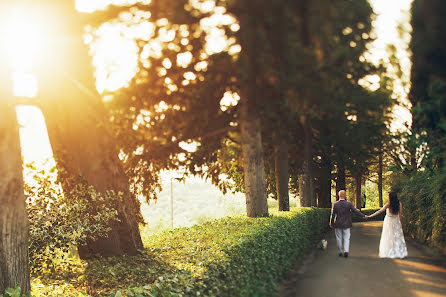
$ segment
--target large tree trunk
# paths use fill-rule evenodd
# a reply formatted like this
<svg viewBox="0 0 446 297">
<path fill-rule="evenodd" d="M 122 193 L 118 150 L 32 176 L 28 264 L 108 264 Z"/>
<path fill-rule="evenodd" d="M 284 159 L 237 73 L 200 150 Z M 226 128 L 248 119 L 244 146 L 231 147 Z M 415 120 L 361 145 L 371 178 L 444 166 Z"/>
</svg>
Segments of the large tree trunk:
<svg viewBox="0 0 446 297">
<path fill-rule="evenodd" d="M 318 203 L 318 207 L 325 208 L 331 208 L 331 172 L 332 168 L 331 164 L 331 160 L 324 155 L 322 155 L 320 175 L 319 176 L 319 186 Z"/>
<path fill-rule="evenodd" d="M 3 293 L 5 288 L 20 286 L 25 293 L 30 291 L 29 264 L 28 253 L 28 240 L 29 226 L 25 203 L 20 142 L 15 109 L 14 105 L 10 102 L 12 95 L 9 90 L 13 91 L 11 84 L 5 83 L 10 81 L 8 78 L 8 72 L 4 72 L 4 66 L 0 71 L 0 78 L 1 82 L 0 87 L 0 293 Z"/>
<path fill-rule="evenodd" d="M 354 178 L 355 180 L 355 205 L 357 209 L 361 209 L 362 205 L 361 189 L 362 187 L 362 175 L 360 174 L 356 174 Z"/>
<path fill-rule="evenodd" d="M 279 211 L 289 211 L 290 208 L 289 203 L 289 191 L 288 186 L 289 182 L 288 161 L 288 144 L 286 139 L 281 139 L 279 144 L 276 144 L 274 153 L 275 155 L 275 169 L 276 187 L 278 202 Z"/>
<path fill-rule="evenodd" d="M 379 203 L 379 207 L 383 207 L 383 155 L 382 151 L 379 155 L 378 174 L 378 185 Z"/>
<path fill-rule="evenodd" d="M 314 186 L 312 172 L 311 168 L 312 164 L 312 138 L 311 127 L 309 124 L 307 116 L 301 116 L 300 120 L 303 127 L 304 135 L 304 150 L 302 167 L 301 174 L 299 177 L 299 185 L 301 204 L 302 207 L 316 206 L 314 191 Z"/>
<path fill-rule="evenodd" d="M 88 53 L 88 48 L 82 41 L 83 27 L 79 15 L 74 8 L 74 1 L 61 1 L 57 4 L 48 0 L 40 0 L 39 4 L 45 6 L 52 16 L 56 15 L 59 19 L 55 25 L 60 35 L 51 50 L 53 50 L 52 60 L 48 61 L 48 69 L 40 69 L 39 76 L 39 104 L 46 119 L 48 134 L 59 171 L 64 191 L 70 191 L 72 187 L 68 181 L 80 174 L 98 191 L 103 193 L 109 190 L 123 193 L 123 200 L 119 204 L 117 211 L 119 220 L 112 223 L 108 237 L 88 242 L 86 246 L 78 247 L 80 258 L 89 258 L 95 255 L 112 256 L 126 253 L 132 255 L 137 254 L 137 250 L 143 248 L 138 227 L 140 217 L 139 202 L 130 194 L 128 180 L 118 156 L 114 135 L 110 131 L 107 113 L 95 88 L 91 58 Z"/>
<path fill-rule="evenodd" d="M 247 216 L 250 217 L 256 217 L 266 215 L 268 214 L 267 196 L 266 191 L 263 154 L 261 138 L 261 127 L 260 120 L 251 109 L 250 111 L 245 101 L 245 104 L 242 103 L 241 108 L 241 115 L 240 119 L 241 123 L 241 130 L 242 146 L 245 188 Z"/>
<path fill-rule="evenodd" d="M 273 112 L 284 115 L 288 112 L 286 101 L 286 93 L 287 86 L 285 73 L 288 65 L 287 57 L 289 56 L 289 48 L 286 47 L 288 35 L 286 34 L 287 22 L 286 12 L 288 8 L 284 5 L 275 5 L 272 11 L 272 15 L 276 18 L 276 26 L 269 27 L 269 30 L 267 30 L 274 55 L 274 63 L 276 68 L 280 73 L 278 82 L 275 91 L 279 99 L 276 105 L 276 110 Z M 289 172 L 288 168 L 289 164 L 288 153 L 288 128 L 286 122 L 287 117 L 281 117 L 276 121 L 277 129 L 273 136 L 274 142 L 275 177 L 279 211 L 289 211 Z"/>
<path fill-rule="evenodd" d="M 255 11 L 256 5 L 255 0 L 247 0 L 238 2 L 238 13 L 240 21 L 240 41 L 243 51 L 239 60 L 239 65 L 243 71 L 243 79 L 241 85 L 240 116 L 240 122 L 244 175 L 247 215 L 249 217 L 263 216 L 268 214 L 267 195 L 266 189 L 261 131 L 260 111 L 262 107 L 258 102 L 263 101 L 258 91 L 257 80 L 259 65 L 257 54 L 257 50 L 259 46 L 257 36 L 258 24 L 261 20 L 261 15 Z"/>
<path fill-rule="evenodd" d="M 336 200 L 339 200 L 339 198 L 338 194 L 340 190 L 346 190 L 345 164 L 344 163 L 342 159 L 341 158 L 338 162 L 337 166 L 336 177 Z"/>
</svg>

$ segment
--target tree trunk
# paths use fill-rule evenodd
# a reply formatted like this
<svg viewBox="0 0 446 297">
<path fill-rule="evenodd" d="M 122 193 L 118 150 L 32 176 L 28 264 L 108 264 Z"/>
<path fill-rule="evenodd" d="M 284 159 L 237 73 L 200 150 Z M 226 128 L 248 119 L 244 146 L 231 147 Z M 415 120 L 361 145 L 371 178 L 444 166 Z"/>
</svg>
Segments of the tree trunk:
<svg viewBox="0 0 446 297">
<path fill-rule="evenodd" d="M 143 247 L 138 228 L 138 221 L 140 217 L 139 203 L 134 196 L 130 194 L 128 180 L 118 156 L 115 139 L 110 131 L 109 122 L 106 111 L 96 90 L 93 77 L 93 69 L 87 46 L 83 42 L 82 38 L 83 30 L 79 15 L 74 8 L 74 1 L 61 1 L 57 4 L 48 0 L 42 0 L 41 4 L 46 4 L 47 11 L 58 16 L 64 16 L 57 24 L 60 35 L 52 48 L 54 54 L 49 62 L 53 68 L 43 69 L 39 72 L 39 103 L 46 120 L 48 133 L 64 191 L 70 191 L 72 186 L 67 182 L 80 174 L 98 191 L 102 193 L 109 190 L 123 193 L 123 200 L 119 204 L 117 211 L 119 220 L 110 224 L 112 229 L 106 238 L 101 238 L 95 241 L 88 241 L 88 245 L 78 247 L 80 257 L 84 259 L 95 255 L 112 256 L 124 254 L 134 255 Z"/>
<path fill-rule="evenodd" d="M 313 179 L 311 167 L 312 163 L 312 149 L 311 151 L 312 139 L 311 128 L 308 122 L 307 116 L 301 116 L 300 120 L 303 127 L 304 133 L 304 150 L 302 167 L 301 174 L 299 177 L 299 188 L 300 192 L 301 206 L 304 207 L 316 206 L 316 202 L 315 200 Z"/>
<path fill-rule="evenodd" d="M 357 174 L 354 178 L 355 180 L 355 204 L 356 208 L 360 210 L 362 206 L 362 199 L 361 195 L 362 181 L 361 183 L 362 178 L 361 174 Z"/>
<path fill-rule="evenodd" d="M 241 104 L 241 115 L 240 119 L 241 125 L 242 150 L 244 171 L 245 188 L 247 217 L 256 217 L 266 215 L 268 214 L 267 198 L 265 180 L 263 153 L 261 138 L 261 128 L 260 119 L 255 115 L 253 111 L 248 108 L 247 104 Z"/>
<path fill-rule="evenodd" d="M 277 5 L 273 7 L 272 14 L 276 18 L 276 25 L 271 27 L 267 31 L 272 48 L 275 66 L 280 73 L 278 82 L 275 91 L 277 98 L 280 98 L 276 104 L 277 109 L 272 112 L 283 115 L 289 112 L 286 103 L 286 96 L 285 92 L 287 88 L 286 77 L 288 63 L 287 58 L 289 55 L 289 48 L 286 46 L 288 37 L 286 33 L 287 24 L 286 12 L 288 8 L 284 5 Z M 289 211 L 289 172 L 288 168 L 289 164 L 288 153 L 288 130 L 286 117 L 279 117 L 276 122 L 277 126 L 276 131 L 273 136 L 274 142 L 274 152 L 275 172 L 276 188 L 279 211 Z"/>
<path fill-rule="evenodd" d="M 379 207 L 383 207 L 383 153 L 381 153 L 379 154 L 378 175 L 378 185 L 379 203 Z"/>
<path fill-rule="evenodd" d="M 263 101 L 261 96 L 258 92 L 257 80 L 259 65 L 257 54 L 257 50 L 260 45 L 257 38 L 258 24 L 261 20 L 261 15 L 255 11 L 257 7 L 254 0 L 246 0 L 238 2 L 240 25 L 240 41 L 243 51 L 239 60 L 239 66 L 243 74 L 241 85 L 240 116 L 240 122 L 244 175 L 247 215 L 249 217 L 255 217 L 268 215 L 267 195 L 265 182 L 265 178 L 261 129 L 260 113 L 262 106 L 259 102 Z"/>
<path fill-rule="evenodd" d="M 338 160 L 336 175 L 336 200 L 339 200 L 338 194 L 340 190 L 346 190 L 346 184 L 345 169 L 345 165 L 343 161 L 341 159 L 339 162 Z"/>
<path fill-rule="evenodd" d="M 275 169 L 276 187 L 278 202 L 279 211 L 289 211 L 290 208 L 289 203 L 289 191 L 288 186 L 289 182 L 288 161 L 288 144 L 285 138 L 280 139 L 280 143 L 275 146 Z"/>
<path fill-rule="evenodd" d="M 15 109 L 14 105 L 10 102 L 12 95 L 7 89 L 13 90 L 11 84 L 5 83 L 10 81 L 8 78 L 9 73 L 7 71 L 0 76 L 1 83 L 0 88 L 1 95 L 0 102 L 0 294 L 3 293 L 5 288 L 12 287 L 19 285 L 24 293 L 30 291 L 29 263 L 28 252 L 28 240 L 29 226 L 25 203 L 20 142 Z"/>
<path fill-rule="evenodd" d="M 327 158 L 325 154 L 322 155 L 322 156 L 320 176 L 319 177 L 319 188 L 318 203 L 318 207 L 323 208 L 331 208 L 331 169 L 332 171 L 331 164 L 331 160 Z"/>
</svg>

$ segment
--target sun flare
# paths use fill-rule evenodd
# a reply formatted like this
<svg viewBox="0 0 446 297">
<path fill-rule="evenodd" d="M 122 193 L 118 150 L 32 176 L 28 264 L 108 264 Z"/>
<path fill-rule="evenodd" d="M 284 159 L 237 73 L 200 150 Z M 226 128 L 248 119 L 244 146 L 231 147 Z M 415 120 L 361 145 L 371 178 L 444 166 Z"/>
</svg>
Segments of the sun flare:
<svg viewBox="0 0 446 297">
<path fill-rule="evenodd" d="M 43 38 L 42 26 L 41 22 L 36 20 L 31 16 L 27 14 L 25 9 L 22 13 L 21 8 L 17 7 L 15 9 L 11 8 L 9 13 L 7 13 L 5 18 L 2 18 L 2 41 L 3 49 L 8 59 L 11 68 L 15 70 L 28 71 L 32 68 L 33 60 L 38 50 Z"/>
<path fill-rule="evenodd" d="M 34 63 L 39 59 L 44 59 L 43 54 L 45 50 L 42 46 L 48 41 L 50 24 L 42 14 L 28 7 L 18 5 L 8 7 L 3 11 L 0 20 L 1 53 L 6 60 L 5 66 L 8 67 L 13 83 L 12 89 L 15 96 L 24 97 L 32 97 L 36 95 L 37 91 L 37 80 L 33 72 Z"/>
</svg>

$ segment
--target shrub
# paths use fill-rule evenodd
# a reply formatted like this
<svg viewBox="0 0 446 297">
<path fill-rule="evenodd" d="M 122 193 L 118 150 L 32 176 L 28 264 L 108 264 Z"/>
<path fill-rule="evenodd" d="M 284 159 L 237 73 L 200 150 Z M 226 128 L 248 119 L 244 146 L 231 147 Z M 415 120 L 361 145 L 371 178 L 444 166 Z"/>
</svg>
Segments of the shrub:
<svg viewBox="0 0 446 297">
<path fill-rule="evenodd" d="M 369 216 L 381 208 L 367 208 L 359 210 L 364 214 Z M 366 221 L 365 219 L 353 213 L 352 216 L 353 223 L 354 222 L 362 222 Z M 376 221 L 383 220 L 385 216 L 385 213 L 382 213 L 368 220 L 369 221 L 371 220 Z"/>
<path fill-rule="evenodd" d="M 446 169 L 439 169 L 433 173 L 428 171 L 415 173 L 408 177 L 399 175 L 395 175 L 393 182 L 394 188 L 398 191 L 399 197 L 403 205 L 403 215 L 402 220 L 404 231 L 412 237 L 421 242 L 432 246 L 446 254 Z"/>
<path fill-rule="evenodd" d="M 28 293 L 25 295 L 21 293 L 21 289 L 20 286 L 15 287 L 17 288 L 8 288 L 2 293 L 0 293 L 0 297 L 20 297 L 24 295 L 26 297 L 30 297 L 31 295 L 31 293 Z"/>
<path fill-rule="evenodd" d="M 446 255 L 446 169 L 442 169 L 434 176 L 432 186 L 432 207 L 433 205 L 432 212 L 433 219 L 432 234 L 432 245 L 438 249 L 442 250 Z"/>
<path fill-rule="evenodd" d="M 25 183 L 25 195 L 27 199 L 27 208 L 30 225 L 29 252 L 32 272 L 38 272 L 42 270 L 55 268 L 54 261 L 59 255 L 68 253 L 71 247 L 84 244 L 87 238 L 95 239 L 100 236 L 106 236 L 109 229 L 108 224 L 113 220 L 117 220 L 117 203 L 121 196 L 111 192 L 101 194 L 95 191 L 93 187 L 89 186 L 85 180 L 79 177 L 71 191 L 63 193 L 54 178 L 54 168 L 49 171 L 37 171 L 34 165 L 30 164 L 26 167 L 28 179 Z"/>
<path fill-rule="evenodd" d="M 243 216 L 225 218 L 189 228 L 180 228 L 149 237 L 147 252 L 137 257 L 120 257 L 96 260 L 89 263 L 86 273 L 86 279 L 92 295 L 101 296 L 115 292 L 112 296 L 269 296 L 276 296 L 278 291 L 278 282 L 294 265 L 297 260 L 305 254 L 315 240 L 319 239 L 323 231 L 327 229 L 330 210 L 306 208 L 262 218 L 247 218 Z M 116 288 L 123 288 L 117 292 Z"/>
</svg>

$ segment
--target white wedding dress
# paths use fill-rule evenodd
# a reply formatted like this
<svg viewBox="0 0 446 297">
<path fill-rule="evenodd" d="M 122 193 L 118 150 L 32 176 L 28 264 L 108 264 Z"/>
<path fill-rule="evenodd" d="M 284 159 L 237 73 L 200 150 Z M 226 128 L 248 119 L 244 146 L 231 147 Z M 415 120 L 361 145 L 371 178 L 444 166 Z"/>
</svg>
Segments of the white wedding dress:
<svg viewBox="0 0 446 297">
<path fill-rule="evenodd" d="M 407 257 L 408 253 L 402 229 L 402 226 L 398 214 L 391 214 L 388 208 L 386 211 L 386 215 L 384 219 L 379 249 L 379 258 L 402 258 Z"/>
</svg>

